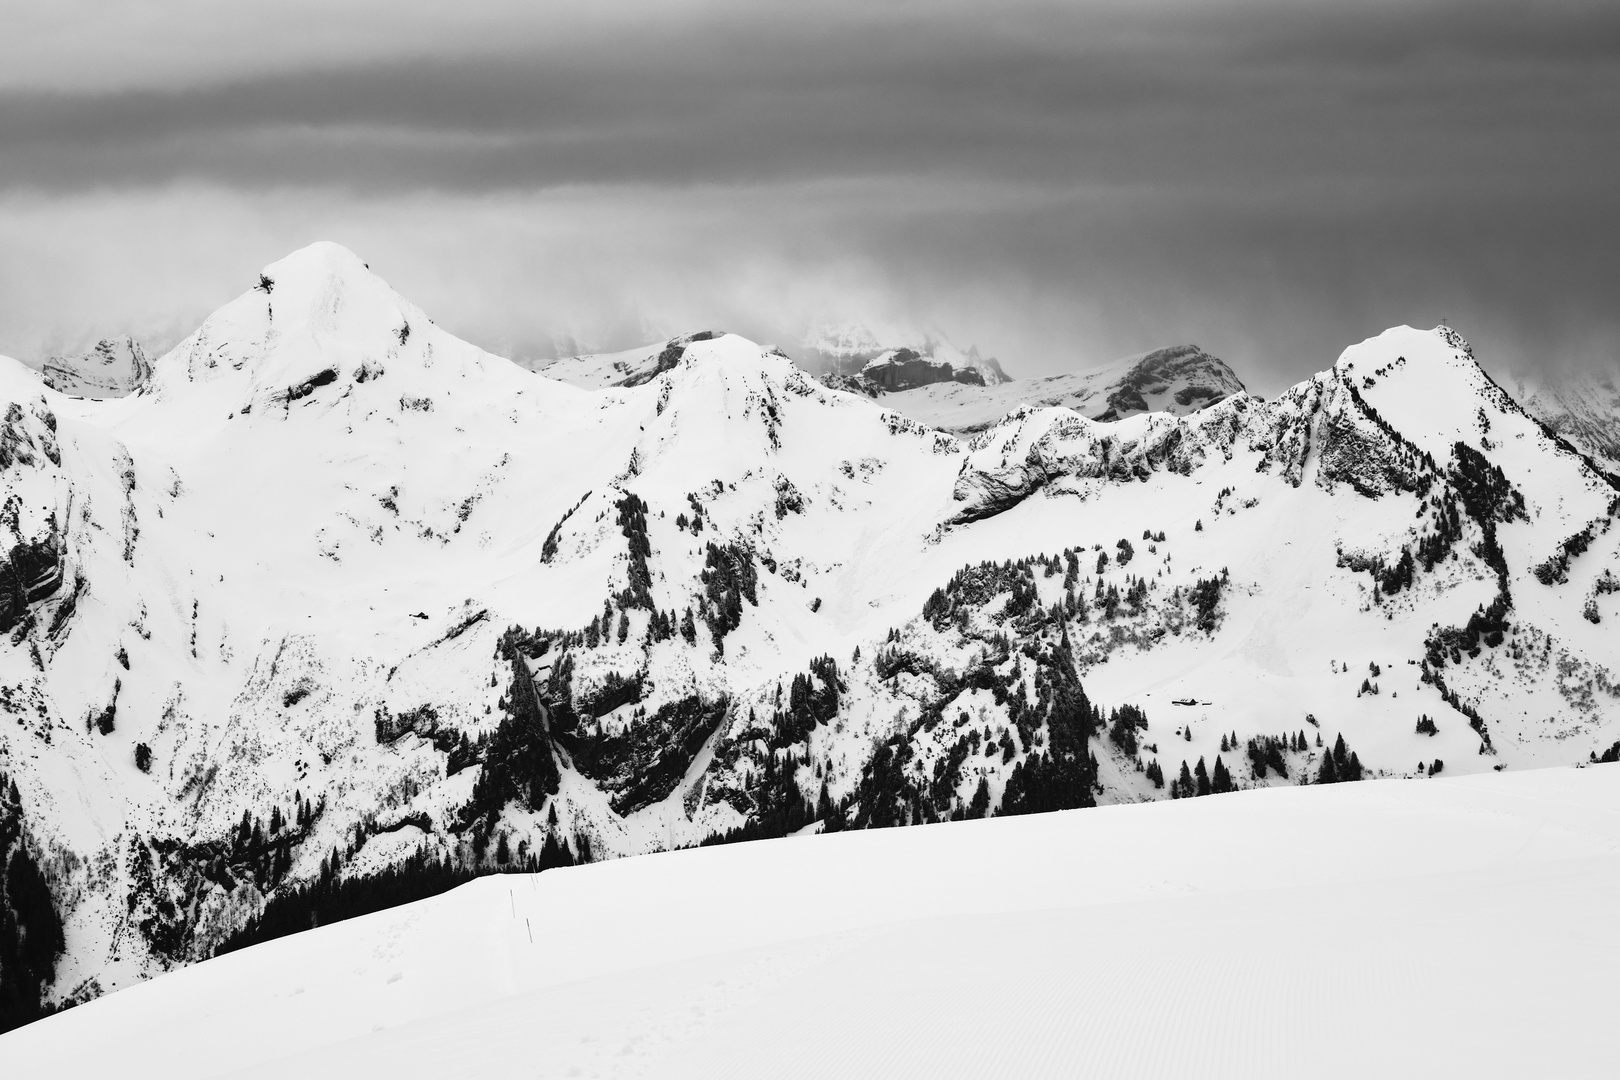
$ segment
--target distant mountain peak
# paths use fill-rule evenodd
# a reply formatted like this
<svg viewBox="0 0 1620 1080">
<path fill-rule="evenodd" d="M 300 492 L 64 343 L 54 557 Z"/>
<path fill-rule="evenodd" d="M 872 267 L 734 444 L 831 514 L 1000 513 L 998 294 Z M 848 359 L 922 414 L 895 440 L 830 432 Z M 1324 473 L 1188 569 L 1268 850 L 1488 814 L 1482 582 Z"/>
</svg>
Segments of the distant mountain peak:
<svg viewBox="0 0 1620 1080">
<path fill-rule="evenodd" d="M 511 370 L 511 364 L 441 330 L 423 310 L 395 290 L 353 252 L 336 243 L 320 242 L 306 246 L 263 268 L 243 293 L 208 316 L 201 326 L 155 364 L 149 392 L 165 399 L 203 393 L 232 416 L 347 401 L 366 405 L 363 417 L 400 409 L 427 411 L 431 402 L 459 392 L 460 376 Z"/>
<path fill-rule="evenodd" d="M 1110 370 L 1125 369 L 1109 386 L 1106 397 L 1107 408 L 1095 418 L 1106 421 L 1148 411 L 1165 411 L 1179 414 L 1199 409 L 1247 389 L 1226 363 L 1191 343 L 1150 351 L 1127 365 L 1119 365 Z"/>
<path fill-rule="evenodd" d="M 1616 474 L 1620 474 L 1620 372 L 1587 370 L 1513 374 L 1507 380 L 1507 388 L 1526 411 Z"/>
<path fill-rule="evenodd" d="M 123 397 L 140 389 L 151 376 L 152 364 L 141 345 L 132 338 L 126 335 L 99 341 L 92 349 L 82 353 L 51 357 L 43 364 L 42 375 L 46 384 L 61 393 L 80 398 L 104 398 Z"/>
<path fill-rule="evenodd" d="M 1092 420 L 1109 422 L 1148 412 L 1187 415 L 1237 394 L 1247 393 L 1244 384 L 1225 362 L 1192 344 L 1150 350 L 1097 369 L 1032 379 L 968 385 L 967 379 L 910 387 L 884 397 L 885 405 L 920 422 L 962 435 L 985 430 L 1019 407 L 1066 407 Z"/>
<path fill-rule="evenodd" d="M 866 322 L 821 322 L 811 325 L 793 356 L 811 374 L 855 377 L 870 376 L 878 389 L 889 391 L 907 390 L 935 383 L 954 382 L 981 385 L 995 385 L 1011 381 L 996 359 L 983 357 L 975 345 L 962 351 L 940 332 L 908 328 L 875 328 Z"/>
</svg>

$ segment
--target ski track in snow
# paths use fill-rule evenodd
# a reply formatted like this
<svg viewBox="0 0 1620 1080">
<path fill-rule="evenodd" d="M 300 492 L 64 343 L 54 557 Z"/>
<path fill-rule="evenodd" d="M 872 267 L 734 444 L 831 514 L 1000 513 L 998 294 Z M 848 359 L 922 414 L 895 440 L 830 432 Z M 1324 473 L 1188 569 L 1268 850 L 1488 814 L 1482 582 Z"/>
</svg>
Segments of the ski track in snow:
<svg viewBox="0 0 1620 1080">
<path fill-rule="evenodd" d="M 1021 1077 L 1612 1076 L 1612 1019 L 1620 1000 L 1620 944 L 1612 932 L 1612 905 L 1620 885 L 1620 765 L 1472 777 L 1253 791 L 1209 799 L 775 841 L 650 856 L 528 876 L 489 877 L 431 900 L 264 944 L 138 985 L 0 1038 L 9 1078 L 113 1072 L 125 1077 L 632 1077 L 1017 1076 Z"/>
</svg>

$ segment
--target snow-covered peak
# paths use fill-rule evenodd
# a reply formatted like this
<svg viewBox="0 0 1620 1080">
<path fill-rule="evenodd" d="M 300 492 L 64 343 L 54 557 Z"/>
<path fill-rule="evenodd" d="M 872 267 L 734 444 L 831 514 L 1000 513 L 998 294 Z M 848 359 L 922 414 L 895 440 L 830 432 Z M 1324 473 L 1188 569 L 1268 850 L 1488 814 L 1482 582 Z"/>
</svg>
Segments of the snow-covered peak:
<svg viewBox="0 0 1620 1080">
<path fill-rule="evenodd" d="M 1379 419 L 1402 433 L 1404 438 L 1439 461 L 1449 460 L 1457 443 L 1464 444 L 1503 470 L 1506 477 L 1529 498 L 1553 489 L 1566 496 L 1570 485 L 1592 489 L 1607 488 L 1602 478 L 1517 403 L 1484 371 L 1466 340 L 1448 325 L 1425 331 L 1401 325 L 1343 351 L 1332 373 L 1355 391 Z M 1549 475 L 1551 468 L 1568 475 Z"/>
<path fill-rule="evenodd" d="M 161 399 L 204 393 L 233 413 L 247 413 L 268 407 L 287 408 L 329 386 L 322 398 L 346 397 L 362 384 L 377 383 L 366 396 L 403 401 L 425 398 L 459 378 L 474 375 L 508 381 L 519 372 L 510 364 L 440 330 L 424 312 L 393 289 L 353 252 L 333 242 L 311 244 L 266 267 L 246 291 L 211 315 L 200 328 L 156 363 L 151 391 Z"/>
</svg>

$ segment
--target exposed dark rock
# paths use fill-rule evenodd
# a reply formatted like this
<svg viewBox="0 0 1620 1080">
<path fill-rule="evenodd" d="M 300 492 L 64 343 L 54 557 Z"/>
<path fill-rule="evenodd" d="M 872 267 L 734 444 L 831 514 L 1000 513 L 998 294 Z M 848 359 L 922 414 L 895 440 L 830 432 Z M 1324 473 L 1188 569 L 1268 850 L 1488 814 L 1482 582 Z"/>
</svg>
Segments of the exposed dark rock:
<svg viewBox="0 0 1620 1080">
<path fill-rule="evenodd" d="M 319 372 L 302 383 L 287 389 L 284 399 L 289 403 L 309 396 L 317 389 L 335 382 L 339 376 L 335 368 L 329 368 Z"/>
<path fill-rule="evenodd" d="M 560 735 L 557 741 L 569 751 L 575 768 L 610 793 L 612 809 L 620 815 L 629 814 L 671 794 L 691 763 L 726 715 L 728 703 L 724 698 L 710 703 L 695 695 L 664 704 L 651 715 L 637 718 L 622 731 L 589 735 Z"/>
<path fill-rule="evenodd" d="M 23 541 L 13 546 L 8 556 L 0 561 L 0 633 L 9 632 L 26 614 L 30 605 L 54 595 L 62 584 L 64 573 L 63 543 L 52 514 L 46 535 L 33 541 Z"/>
<path fill-rule="evenodd" d="M 888 359 L 869 364 L 861 371 L 860 376 L 886 392 L 897 392 L 937 383 L 954 381 L 971 385 L 985 386 L 984 376 L 974 369 L 955 369 L 948 363 L 925 358 L 912 349 L 900 348 Z"/>
</svg>

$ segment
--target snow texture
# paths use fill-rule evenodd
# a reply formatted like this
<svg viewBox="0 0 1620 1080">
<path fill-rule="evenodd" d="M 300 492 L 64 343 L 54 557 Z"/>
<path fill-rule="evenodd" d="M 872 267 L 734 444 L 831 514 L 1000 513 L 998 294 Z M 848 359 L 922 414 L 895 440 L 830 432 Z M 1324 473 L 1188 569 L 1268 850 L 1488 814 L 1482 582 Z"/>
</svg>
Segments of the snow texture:
<svg viewBox="0 0 1620 1080">
<path fill-rule="evenodd" d="M 479 881 L 432 900 L 293 936 L 172 973 L 0 1038 L 9 1076 L 238 1077 L 710 1077 L 714 1076 L 1057 1077 L 1593 1077 L 1611 1075 L 1620 947 L 1612 931 L 1613 896 L 1620 887 L 1620 764 L 1504 775 L 1256 791 L 1212 799 L 746 844 Z"/>
</svg>

